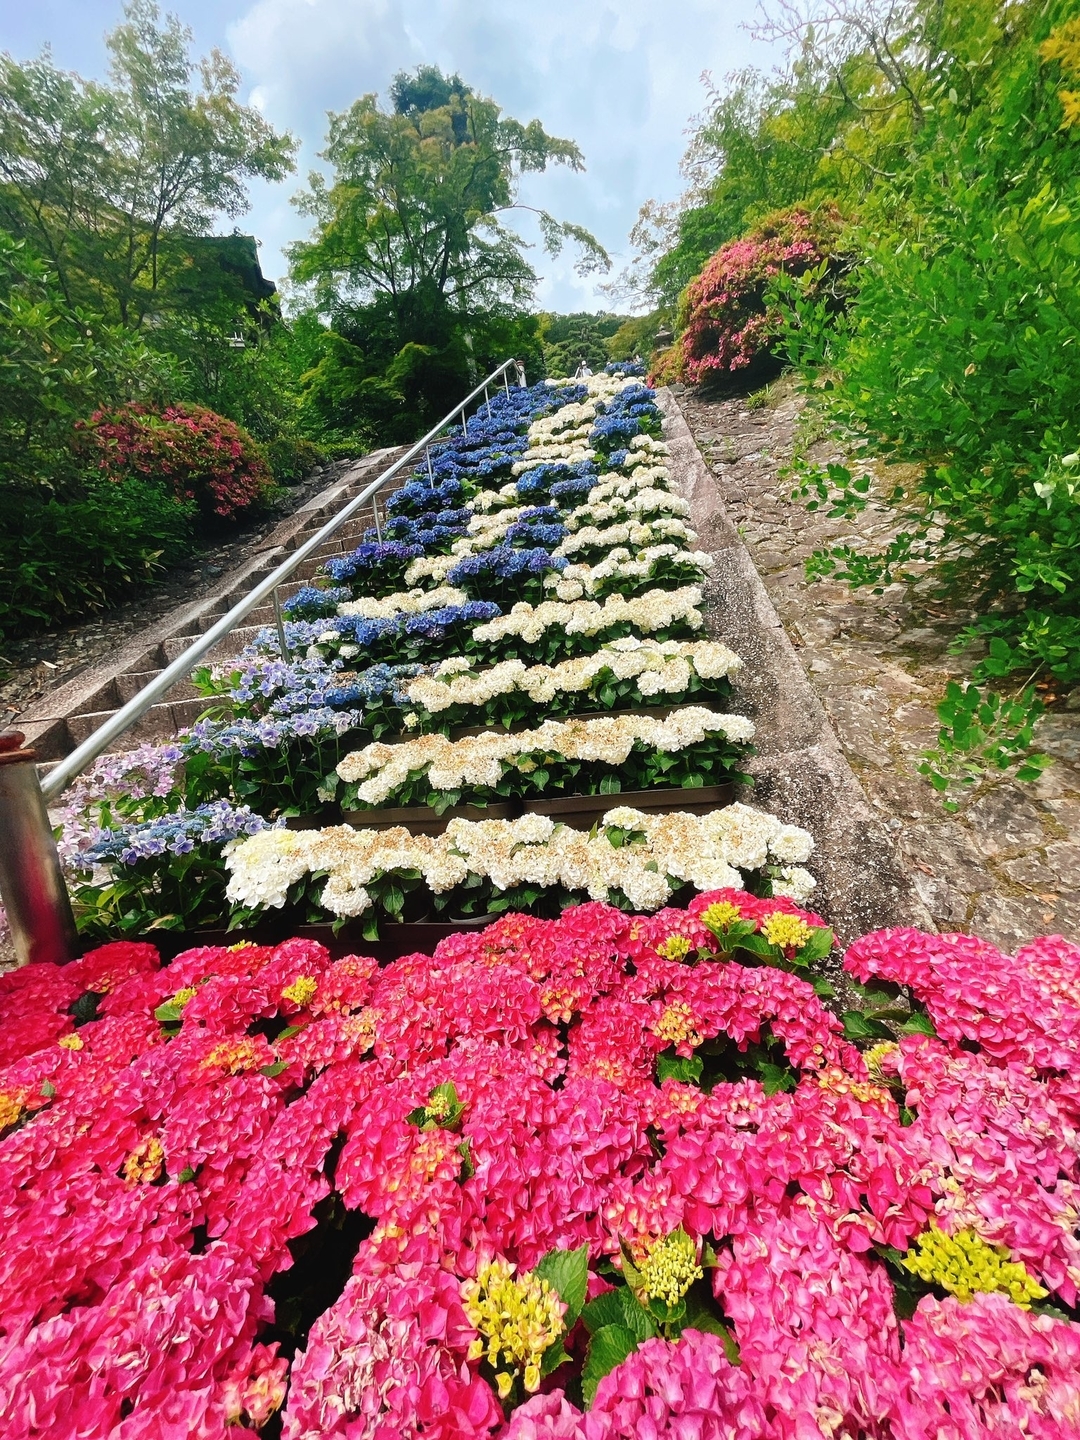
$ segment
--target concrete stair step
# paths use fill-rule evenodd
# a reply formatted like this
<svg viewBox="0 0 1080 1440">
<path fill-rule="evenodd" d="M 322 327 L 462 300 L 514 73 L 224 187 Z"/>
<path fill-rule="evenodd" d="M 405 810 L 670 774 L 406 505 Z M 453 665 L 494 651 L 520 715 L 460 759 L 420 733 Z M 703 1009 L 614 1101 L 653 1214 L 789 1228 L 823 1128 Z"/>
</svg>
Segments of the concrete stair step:
<svg viewBox="0 0 1080 1440">
<path fill-rule="evenodd" d="M 130 673 L 116 677 L 119 703 L 124 704 L 128 702 L 156 677 L 160 671 Z M 174 683 L 163 699 L 162 703 L 174 704 L 181 701 L 198 700 L 205 705 L 209 703 L 201 697 L 192 683 L 187 678 Z"/>
<path fill-rule="evenodd" d="M 219 642 L 199 663 L 214 663 L 220 659 L 237 654 L 256 637 L 262 627 L 256 626 L 251 627 L 245 626 L 233 631 Z M 164 641 L 162 646 L 169 664 L 178 657 L 190 646 L 193 636 L 178 636 Z"/>
<path fill-rule="evenodd" d="M 193 723 L 207 706 L 204 700 L 182 700 L 174 704 L 163 703 L 152 706 L 137 719 L 111 747 L 115 750 L 127 750 L 147 741 L 168 739 Z M 68 732 L 73 746 L 80 744 L 89 737 L 114 714 L 115 709 L 67 717 Z"/>
</svg>

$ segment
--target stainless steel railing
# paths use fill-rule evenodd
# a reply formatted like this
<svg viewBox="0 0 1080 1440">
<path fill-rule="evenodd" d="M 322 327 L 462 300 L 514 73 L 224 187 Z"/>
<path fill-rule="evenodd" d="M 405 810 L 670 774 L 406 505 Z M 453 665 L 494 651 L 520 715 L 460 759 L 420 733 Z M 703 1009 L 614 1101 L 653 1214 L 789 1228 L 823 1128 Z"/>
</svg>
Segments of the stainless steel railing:
<svg viewBox="0 0 1080 1440">
<path fill-rule="evenodd" d="M 75 955 L 76 933 L 45 804 L 57 796 L 177 682 L 186 678 L 197 663 L 256 607 L 276 596 L 277 588 L 369 501 L 373 504 L 376 534 L 381 536 L 377 497 L 386 484 L 424 452 L 431 481 L 430 445 L 460 418 L 464 433 L 468 434 L 467 408 L 482 395 L 490 413 L 490 389 L 500 381 L 509 393 L 509 370 L 516 369 L 518 383 L 524 384 L 524 371 L 516 360 L 509 358 L 482 380 L 458 405 L 320 528 L 132 698 L 38 782 L 34 751 L 21 749 L 21 736 L 0 737 L 0 776 L 0 897 L 6 910 L 19 963 L 46 960 L 61 964 Z M 285 632 L 277 611 L 279 642 L 284 652 Z"/>
</svg>

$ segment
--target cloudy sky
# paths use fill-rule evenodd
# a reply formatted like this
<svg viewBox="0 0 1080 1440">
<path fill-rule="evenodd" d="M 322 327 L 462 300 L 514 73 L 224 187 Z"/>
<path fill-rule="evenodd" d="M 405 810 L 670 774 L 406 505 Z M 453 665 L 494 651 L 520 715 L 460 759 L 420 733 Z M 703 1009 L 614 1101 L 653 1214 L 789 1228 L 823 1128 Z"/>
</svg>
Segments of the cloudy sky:
<svg viewBox="0 0 1080 1440">
<path fill-rule="evenodd" d="M 537 6 L 506 0 L 172 0 L 163 2 L 193 29 L 198 53 L 217 45 L 232 57 L 242 72 L 244 93 L 279 128 L 288 128 L 301 142 L 297 176 L 281 185 L 254 188 L 251 212 L 240 224 L 261 240 L 263 271 L 274 278 L 285 274 L 282 247 L 305 233 L 306 223 L 288 203 L 300 180 L 318 161 L 328 110 L 339 110 L 369 90 L 384 94 L 393 73 L 427 61 L 455 71 L 523 122 L 537 116 L 551 133 L 575 139 L 585 153 L 585 175 L 559 170 L 528 179 L 520 198 L 591 229 L 619 262 L 628 258 L 627 235 L 645 198 L 672 199 L 681 189 L 678 169 L 688 119 L 702 104 L 701 72 L 709 69 L 716 79 L 749 63 L 768 65 L 773 57 L 742 28 L 757 6 L 750 0 L 548 0 Z M 58 65 L 102 78 L 106 60 L 101 36 L 120 18 L 120 0 L 0 0 L 0 47 L 25 60 L 49 43 Z M 605 307 L 593 281 L 577 278 L 568 255 L 553 261 L 535 249 L 531 258 L 541 277 L 540 304 L 562 311 Z"/>
</svg>

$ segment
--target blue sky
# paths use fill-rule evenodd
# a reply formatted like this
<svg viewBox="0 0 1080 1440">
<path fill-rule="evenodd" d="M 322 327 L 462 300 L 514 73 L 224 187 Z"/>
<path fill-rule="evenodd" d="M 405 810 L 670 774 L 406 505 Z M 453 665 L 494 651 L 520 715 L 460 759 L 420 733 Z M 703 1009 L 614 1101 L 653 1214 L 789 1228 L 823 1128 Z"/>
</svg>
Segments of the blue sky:
<svg viewBox="0 0 1080 1440">
<path fill-rule="evenodd" d="M 645 198 L 671 199 L 682 189 L 678 169 L 688 120 L 702 105 L 701 71 L 709 69 L 716 79 L 749 63 L 769 64 L 771 54 L 742 28 L 755 12 L 754 0 L 550 0 L 535 6 L 500 0 L 176 0 L 165 5 L 193 29 L 197 54 L 217 45 L 233 58 L 243 77 L 243 92 L 277 127 L 290 129 L 301 142 L 297 174 L 282 185 L 253 187 L 251 210 L 239 226 L 259 236 L 264 273 L 276 278 L 286 273 L 281 247 L 306 233 L 306 222 L 288 202 L 321 149 L 327 110 L 341 110 L 363 92 L 385 92 L 393 72 L 429 61 L 455 71 L 522 121 L 538 116 L 550 132 L 575 139 L 585 153 L 586 175 L 559 170 L 527 179 L 520 198 L 591 229 L 619 261 L 628 257 L 628 233 Z M 104 75 L 103 35 L 120 17 L 118 0 L 0 0 L 0 47 L 25 60 L 49 42 L 57 64 L 90 76 Z M 575 277 L 569 256 L 552 261 L 537 248 L 530 257 L 541 278 L 539 304 L 559 310 L 606 308 L 593 280 Z M 519 227 L 530 240 L 535 235 L 526 218 Z"/>
</svg>

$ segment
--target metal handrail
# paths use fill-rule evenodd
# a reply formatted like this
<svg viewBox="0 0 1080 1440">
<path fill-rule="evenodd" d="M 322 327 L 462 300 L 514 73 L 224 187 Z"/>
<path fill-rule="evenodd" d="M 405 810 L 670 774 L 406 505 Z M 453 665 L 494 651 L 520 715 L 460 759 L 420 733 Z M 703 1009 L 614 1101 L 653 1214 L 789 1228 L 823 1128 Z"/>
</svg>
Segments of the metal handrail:
<svg viewBox="0 0 1080 1440">
<path fill-rule="evenodd" d="M 59 795 L 89 763 L 96 759 L 172 686 L 189 675 L 193 666 L 243 619 L 269 597 L 308 558 L 392 478 L 422 452 L 461 414 L 467 434 L 466 407 L 502 377 L 508 392 L 507 371 L 518 362 L 509 358 L 475 387 L 452 411 L 293 553 L 132 698 L 41 779 L 41 792 L 48 801 Z"/>
</svg>

